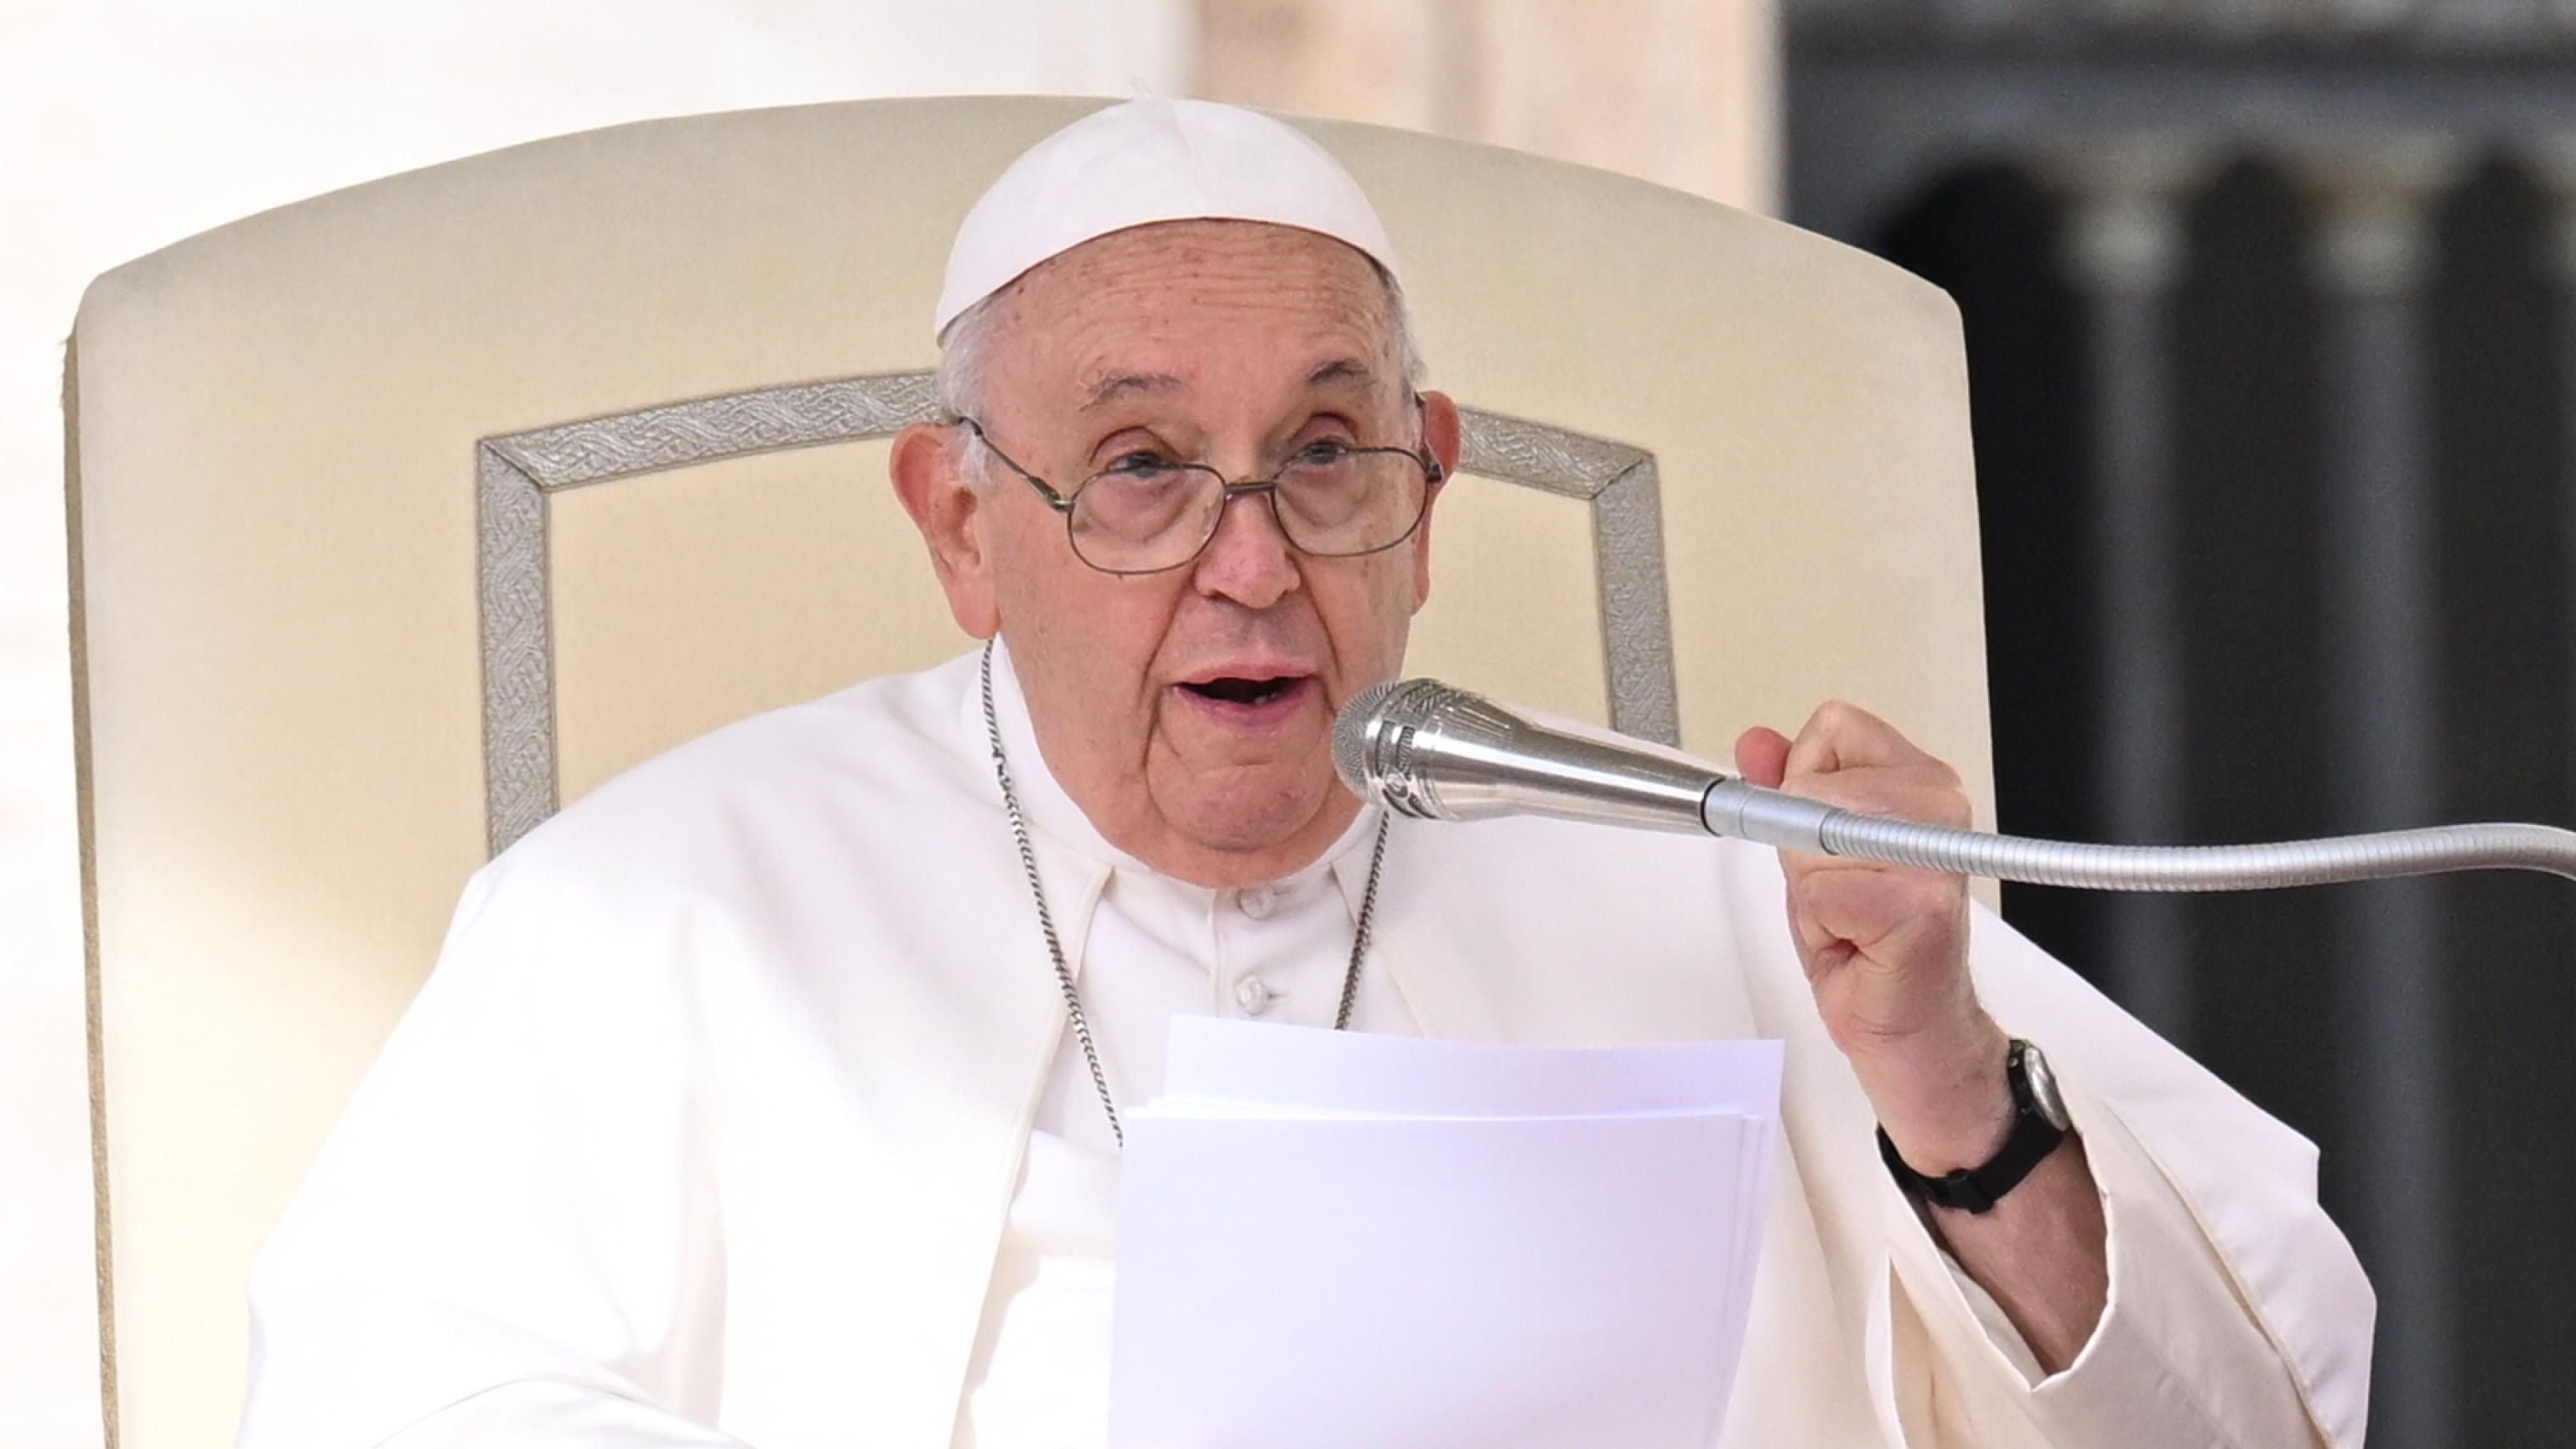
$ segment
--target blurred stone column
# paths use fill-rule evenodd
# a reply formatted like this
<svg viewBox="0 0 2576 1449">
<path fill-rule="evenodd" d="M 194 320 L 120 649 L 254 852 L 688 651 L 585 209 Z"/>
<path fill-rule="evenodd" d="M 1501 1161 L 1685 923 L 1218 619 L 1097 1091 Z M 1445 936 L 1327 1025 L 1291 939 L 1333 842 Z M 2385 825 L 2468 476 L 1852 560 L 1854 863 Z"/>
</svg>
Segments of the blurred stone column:
<svg viewBox="0 0 2576 1449">
<path fill-rule="evenodd" d="M 2204 169 L 2197 148 L 2179 136 L 2137 133 L 2070 148 L 2044 158 L 2045 169 L 2072 203 L 2062 232 L 2064 266 L 2086 305 L 2094 535 L 2088 542 L 2099 585 L 2098 628 L 2104 719 L 2098 789 L 2101 825 L 2110 840 L 2168 845 L 2181 842 L 2183 686 L 2174 592 L 2180 564 L 2174 531 L 2170 297 L 2186 248 L 2178 206 Z M 2124 1006 L 2178 1043 L 2188 1034 L 2192 1003 L 2188 942 L 2179 900 L 2160 895 L 2122 894 L 2105 901 L 2105 972 Z"/>
<path fill-rule="evenodd" d="M 2456 163 L 2452 146 L 2437 136 L 2397 136 L 2320 145 L 2293 158 L 2320 208 L 2312 261 L 2327 298 L 2323 367 L 2327 473 L 2325 560 L 2330 689 L 2327 739 L 2347 830 L 2434 824 L 2439 801 L 2430 566 L 2429 394 L 2418 293 L 2430 261 L 2430 208 Z M 2356 1141 L 2369 1154 L 2355 1227 L 2380 1293 L 2379 1360 L 2373 1406 L 2374 1441 L 2404 1449 L 2434 1449 L 2454 1443 L 2451 1274 L 2444 1038 L 2436 899 L 2429 879 L 2339 887 L 2342 952 L 2360 1009 Z M 2303 741 L 2248 741 L 2249 749 L 2297 749 Z"/>
<path fill-rule="evenodd" d="M 2558 327 L 2560 364 L 2561 488 L 2576 490 L 2576 134 L 2545 138 L 2527 150 L 2533 172 L 2551 191 L 2553 232 L 2550 258 L 2558 289 Z M 2568 587 L 2576 590 L 2576 528 L 2571 528 L 2562 557 L 2566 560 Z M 2565 645 L 2570 651 L 2571 674 L 2576 674 L 2576 638 Z M 2576 0 L 2566 0 L 2571 25 L 2576 25 Z M 2576 734 L 2571 734 L 2566 747 L 2576 753 Z"/>
<path fill-rule="evenodd" d="M 1780 67 L 1776 0 L 1423 0 L 1197 0 L 1198 51 L 1193 91 L 1209 98 L 1301 114 L 1392 125 L 1490 143 L 1613 170 L 1765 213 L 1778 208 Z"/>
</svg>

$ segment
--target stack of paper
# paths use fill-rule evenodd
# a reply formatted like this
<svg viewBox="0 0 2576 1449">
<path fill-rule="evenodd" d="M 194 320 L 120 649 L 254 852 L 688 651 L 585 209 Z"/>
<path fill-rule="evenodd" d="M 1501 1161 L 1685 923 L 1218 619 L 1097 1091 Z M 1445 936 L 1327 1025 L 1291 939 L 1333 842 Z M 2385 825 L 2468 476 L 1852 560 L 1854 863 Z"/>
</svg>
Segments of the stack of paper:
<svg viewBox="0 0 2576 1449">
<path fill-rule="evenodd" d="M 1561 1050 L 1347 1034 L 1185 1016 L 1174 1021 L 1163 1094 L 1128 1115 L 1122 1177 L 1109 1443 L 1113 1449 L 1540 1449 L 1681 1449 L 1715 1442 L 1742 1344 L 1771 1173 L 1782 1057 L 1779 1042 L 1709 1042 L 1598 1050 Z"/>
</svg>

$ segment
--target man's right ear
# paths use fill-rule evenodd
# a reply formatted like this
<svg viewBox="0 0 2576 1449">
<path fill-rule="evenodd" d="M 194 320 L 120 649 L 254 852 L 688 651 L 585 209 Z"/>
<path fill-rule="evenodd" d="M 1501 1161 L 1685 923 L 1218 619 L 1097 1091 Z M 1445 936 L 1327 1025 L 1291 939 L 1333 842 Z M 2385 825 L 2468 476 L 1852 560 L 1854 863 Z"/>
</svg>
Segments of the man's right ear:
<svg viewBox="0 0 2576 1449">
<path fill-rule="evenodd" d="M 890 456 L 890 475 L 898 499 L 922 535 L 954 621 L 973 638 L 990 638 L 998 628 L 984 500 L 961 465 L 964 447 L 973 446 L 962 429 L 952 424 L 921 423 L 908 426 L 895 437 Z"/>
</svg>

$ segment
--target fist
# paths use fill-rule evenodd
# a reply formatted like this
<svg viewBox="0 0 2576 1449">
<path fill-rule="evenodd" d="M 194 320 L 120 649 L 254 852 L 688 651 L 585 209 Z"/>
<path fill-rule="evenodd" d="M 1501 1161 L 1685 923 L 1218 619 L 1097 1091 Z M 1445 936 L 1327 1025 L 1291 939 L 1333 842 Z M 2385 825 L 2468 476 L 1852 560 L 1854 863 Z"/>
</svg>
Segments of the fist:
<svg viewBox="0 0 2576 1449">
<path fill-rule="evenodd" d="M 2010 1100 L 2004 1077 L 2005 1037 L 1977 1000 L 1967 961 L 1969 909 L 1966 879 L 1909 868 L 1783 850 L 1789 924 L 1823 1023 L 1860 1078 L 1893 1142 L 1917 1170 L 1933 1173 L 1984 1162 L 2010 1123 Z M 1765 727 L 1747 731 L 1736 743 L 1737 767 L 1747 781 L 1861 812 L 1958 827 L 1971 825 L 1972 809 L 1956 772 L 1870 713 L 1837 701 L 1818 708 L 1793 740 Z"/>
</svg>

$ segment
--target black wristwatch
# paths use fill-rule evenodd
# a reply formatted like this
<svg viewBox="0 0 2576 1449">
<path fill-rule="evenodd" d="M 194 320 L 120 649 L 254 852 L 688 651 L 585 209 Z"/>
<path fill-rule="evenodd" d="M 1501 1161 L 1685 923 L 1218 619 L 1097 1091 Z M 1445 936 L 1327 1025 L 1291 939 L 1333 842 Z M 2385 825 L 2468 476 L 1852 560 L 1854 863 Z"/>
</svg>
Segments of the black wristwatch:
<svg viewBox="0 0 2576 1449">
<path fill-rule="evenodd" d="M 1901 1189 L 1936 1206 L 1978 1214 L 1988 1212 L 2067 1137 L 2070 1123 L 2045 1056 L 2027 1040 L 2013 1039 L 2008 1044 L 2006 1070 L 2015 1112 L 2012 1128 L 1998 1151 L 1981 1166 L 1930 1177 L 1907 1165 L 1882 1127 L 1877 1134 L 1882 1157 Z"/>
</svg>

